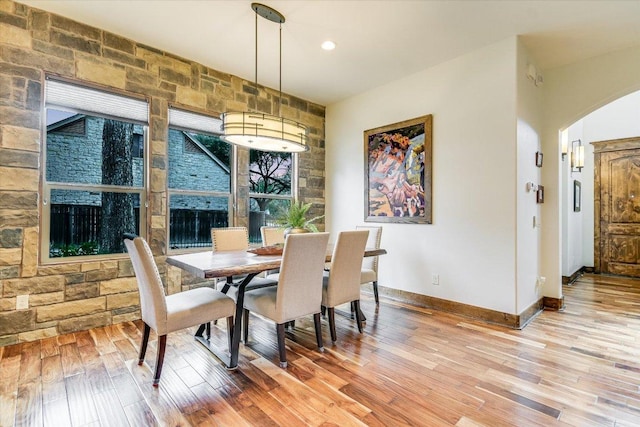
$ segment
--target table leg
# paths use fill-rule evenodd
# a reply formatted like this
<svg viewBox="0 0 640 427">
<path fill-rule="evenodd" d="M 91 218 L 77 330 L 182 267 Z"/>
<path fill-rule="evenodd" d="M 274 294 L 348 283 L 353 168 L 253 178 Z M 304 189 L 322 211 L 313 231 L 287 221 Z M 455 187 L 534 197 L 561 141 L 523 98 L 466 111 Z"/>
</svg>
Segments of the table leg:
<svg viewBox="0 0 640 427">
<path fill-rule="evenodd" d="M 249 283 L 258 273 L 253 273 L 247 275 L 238 286 L 236 301 L 236 310 L 233 334 L 232 339 L 232 347 L 230 350 L 230 362 L 227 368 L 230 369 L 236 369 L 238 364 L 239 352 L 239 346 L 241 338 L 244 295 L 246 287 Z"/>
<path fill-rule="evenodd" d="M 226 365 L 227 369 L 232 370 L 237 368 L 239 356 L 239 347 L 241 336 L 242 321 L 244 294 L 246 287 L 249 283 L 258 273 L 252 273 L 247 275 L 237 287 L 236 310 L 234 318 L 233 332 L 232 335 L 231 348 L 229 348 L 229 353 L 223 354 L 217 346 L 212 346 L 209 339 L 206 339 L 203 335 L 206 328 L 204 324 L 199 327 L 195 335 L 195 339 L 199 342 Z M 226 290 L 230 289 L 227 286 Z"/>
</svg>

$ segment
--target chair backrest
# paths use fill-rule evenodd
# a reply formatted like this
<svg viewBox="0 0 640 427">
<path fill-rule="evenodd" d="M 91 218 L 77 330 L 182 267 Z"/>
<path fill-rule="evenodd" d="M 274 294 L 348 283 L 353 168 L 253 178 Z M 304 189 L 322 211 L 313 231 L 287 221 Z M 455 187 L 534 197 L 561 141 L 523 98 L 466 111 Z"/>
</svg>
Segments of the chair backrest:
<svg viewBox="0 0 640 427">
<path fill-rule="evenodd" d="M 380 248 L 381 239 L 382 227 L 378 226 L 356 226 L 356 230 L 369 230 L 369 234 L 368 239 L 366 245 L 367 248 Z M 377 275 L 378 269 L 378 256 L 373 257 L 364 257 L 362 265 L 362 269 L 373 270 Z"/>
<path fill-rule="evenodd" d="M 280 270 L 276 301 L 276 322 L 292 320 L 302 316 L 319 312 L 322 300 L 322 281 L 324 264 L 326 257 L 329 233 L 321 233 L 288 234 L 283 251 L 283 257 Z"/>
<path fill-rule="evenodd" d="M 229 227 L 225 228 L 212 228 L 211 232 L 213 251 L 238 251 L 247 250 L 249 247 L 249 239 L 248 232 L 246 227 Z"/>
<path fill-rule="evenodd" d="M 278 227 L 263 226 L 259 229 L 261 230 L 262 242 L 263 246 L 269 246 L 277 244 L 283 244 L 285 239 L 284 236 L 284 228 Z"/>
<path fill-rule="evenodd" d="M 130 257 L 135 273 L 139 291 L 142 320 L 160 335 L 166 334 L 167 326 L 167 309 L 164 288 L 154 259 L 151 251 L 146 241 L 140 237 L 136 237 L 133 239 L 126 237 L 124 242 Z"/>
<path fill-rule="evenodd" d="M 344 231 L 339 233 L 332 257 L 327 289 L 327 306 L 332 307 L 347 302 L 360 299 L 361 271 L 361 267 L 368 236 L 369 230 L 358 230 L 356 231 Z"/>
</svg>

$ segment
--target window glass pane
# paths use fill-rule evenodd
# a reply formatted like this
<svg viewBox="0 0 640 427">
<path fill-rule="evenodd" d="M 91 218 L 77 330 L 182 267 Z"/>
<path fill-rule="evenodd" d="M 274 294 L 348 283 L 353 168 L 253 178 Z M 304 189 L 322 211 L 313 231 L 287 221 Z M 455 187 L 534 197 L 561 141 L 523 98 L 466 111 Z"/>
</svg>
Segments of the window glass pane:
<svg viewBox="0 0 640 427">
<path fill-rule="evenodd" d="M 280 212 L 287 210 L 291 204 L 290 200 L 262 198 L 250 198 L 249 232 L 250 243 L 262 243 L 261 238 L 260 227 L 265 225 L 268 226 L 277 226 L 276 218 L 280 217 Z"/>
<path fill-rule="evenodd" d="M 284 195 L 291 195 L 292 153 L 267 152 L 256 150 L 250 150 L 250 166 L 249 170 L 250 190 L 251 193 L 260 193 Z"/>
<path fill-rule="evenodd" d="M 230 165 L 231 159 L 231 146 L 218 138 L 220 137 L 193 133 L 169 128 L 169 188 L 176 189 L 206 191 L 229 192 L 231 183 Z"/>
<path fill-rule="evenodd" d="M 140 214 L 140 194 L 134 193 L 108 192 L 52 189 L 50 199 L 50 236 L 49 257 L 62 257 L 103 254 L 123 253 L 127 251 L 123 244 L 122 234 L 126 232 L 139 234 Z"/>
<path fill-rule="evenodd" d="M 198 247 L 212 247 L 210 228 L 225 227 L 229 226 L 228 217 L 228 197 L 193 196 L 176 194 L 170 194 L 170 248 L 174 249 Z"/>
<path fill-rule="evenodd" d="M 53 109 L 47 109 L 46 168 L 46 180 L 50 182 L 129 186 L 142 187 L 144 178 L 144 163 L 142 158 L 144 143 L 144 126 L 127 122 L 82 114 L 75 114 Z"/>
</svg>

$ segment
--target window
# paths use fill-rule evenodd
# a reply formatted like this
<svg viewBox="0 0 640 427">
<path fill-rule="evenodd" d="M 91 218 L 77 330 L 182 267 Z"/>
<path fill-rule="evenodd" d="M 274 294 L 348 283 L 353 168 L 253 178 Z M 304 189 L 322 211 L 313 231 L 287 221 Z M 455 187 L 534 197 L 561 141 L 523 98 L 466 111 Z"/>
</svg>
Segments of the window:
<svg viewBox="0 0 640 427">
<path fill-rule="evenodd" d="M 211 246 L 211 227 L 228 227 L 231 199 L 232 177 L 232 147 L 220 139 L 217 133 L 221 124 L 220 120 L 207 116 L 172 108 L 169 112 L 168 153 L 169 165 L 168 177 L 169 195 L 169 249 L 178 249 Z"/>
<path fill-rule="evenodd" d="M 251 242 L 261 242 L 260 227 L 264 225 L 275 225 L 275 219 L 281 210 L 288 208 L 295 192 L 297 181 L 295 158 L 292 153 L 270 152 L 255 150 L 250 150 L 249 180 L 250 190 L 249 233 Z"/>
<path fill-rule="evenodd" d="M 145 168 L 144 149 L 136 148 L 136 144 L 144 146 L 148 117 L 148 105 L 146 101 L 118 95 L 55 80 L 47 80 L 45 88 L 46 130 L 42 228 L 42 258 L 44 262 L 66 257 L 88 256 L 125 253 L 122 234 L 128 232 L 139 234 L 144 230 Z"/>
</svg>

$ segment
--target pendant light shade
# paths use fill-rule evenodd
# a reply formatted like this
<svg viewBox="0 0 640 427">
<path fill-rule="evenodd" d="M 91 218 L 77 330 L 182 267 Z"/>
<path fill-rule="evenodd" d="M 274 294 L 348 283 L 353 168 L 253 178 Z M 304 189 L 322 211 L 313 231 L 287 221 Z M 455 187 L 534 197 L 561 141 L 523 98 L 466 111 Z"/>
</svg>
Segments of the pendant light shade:
<svg viewBox="0 0 640 427">
<path fill-rule="evenodd" d="M 286 152 L 303 152 L 308 150 L 307 141 L 307 128 L 298 122 L 269 114 L 257 112 L 228 112 L 221 115 L 223 135 L 221 139 L 233 144 L 263 151 Z M 258 93 L 257 74 L 257 61 L 258 37 L 257 29 L 258 15 L 273 22 L 280 24 L 280 90 L 279 101 L 281 106 L 282 96 L 281 84 L 282 78 L 282 24 L 285 20 L 284 16 L 277 11 L 265 5 L 252 2 L 251 6 L 255 13 L 255 51 L 256 55 L 255 62 L 255 79 L 256 93 Z"/>
<path fill-rule="evenodd" d="M 306 127 L 297 122 L 268 114 L 247 112 L 229 112 L 222 115 L 224 135 L 222 139 L 230 143 L 263 151 L 286 152 L 303 152 L 308 150 L 307 143 L 307 131 Z"/>
</svg>

